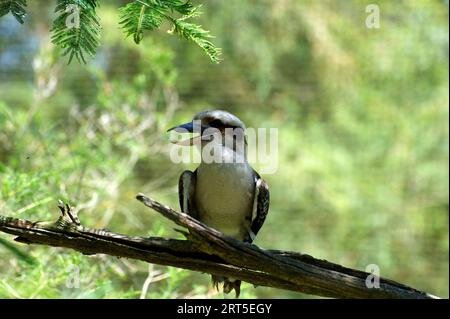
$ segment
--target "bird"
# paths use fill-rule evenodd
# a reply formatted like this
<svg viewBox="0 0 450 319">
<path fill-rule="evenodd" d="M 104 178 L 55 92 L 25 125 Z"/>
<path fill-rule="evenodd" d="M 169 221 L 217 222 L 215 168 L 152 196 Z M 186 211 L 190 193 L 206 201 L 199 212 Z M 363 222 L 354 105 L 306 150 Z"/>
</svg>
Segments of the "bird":
<svg viewBox="0 0 450 319">
<path fill-rule="evenodd" d="M 248 163 L 246 154 L 247 146 L 247 140 L 245 134 L 246 126 L 238 117 L 226 111 L 220 110 L 210 110 L 197 113 L 191 122 L 170 128 L 168 132 L 173 131 L 184 133 L 199 132 L 199 136 L 173 143 L 184 146 L 198 145 L 202 154 L 199 166 L 194 171 L 186 170 L 180 175 L 178 186 L 179 203 L 181 211 L 230 237 L 248 243 L 252 243 L 265 221 L 269 210 L 270 197 L 268 184 Z M 219 284 L 223 284 L 223 292 L 227 294 L 234 290 L 236 298 L 239 298 L 241 281 L 236 279 L 212 275 L 212 282 L 214 287 L 219 290 Z"/>
</svg>

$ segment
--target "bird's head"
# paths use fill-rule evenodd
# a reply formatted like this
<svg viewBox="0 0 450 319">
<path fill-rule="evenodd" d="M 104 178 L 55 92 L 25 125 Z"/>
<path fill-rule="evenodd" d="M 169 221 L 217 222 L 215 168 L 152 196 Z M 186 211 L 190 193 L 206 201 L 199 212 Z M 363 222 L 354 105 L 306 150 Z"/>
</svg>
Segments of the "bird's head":
<svg viewBox="0 0 450 319">
<path fill-rule="evenodd" d="M 174 141 L 171 143 L 184 146 L 199 145 L 204 146 L 209 142 L 218 143 L 224 146 L 230 147 L 235 151 L 240 143 L 246 145 L 245 130 L 246 128 L 243 122 L 236 116 L 228 112 L 221 110 L 213 110 L 211 111 L 204 111 L 195 115 L 192 121 L 187 123 L 170 128 L 168 131 L 175 131 L 181 133 L 198 133 L 198 135 L 188 139 L 180 141 Z"/>
</svg>

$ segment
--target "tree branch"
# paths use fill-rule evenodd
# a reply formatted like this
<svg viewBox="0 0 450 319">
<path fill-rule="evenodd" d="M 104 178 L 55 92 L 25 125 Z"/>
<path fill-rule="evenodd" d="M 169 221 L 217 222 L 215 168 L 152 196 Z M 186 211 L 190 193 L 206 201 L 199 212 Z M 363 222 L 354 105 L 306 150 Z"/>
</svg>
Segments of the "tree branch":
<svg viewBox="0 0 450 319">
<path fill-rule="evenodd" d="M 186 236 L 188 240 L 179 240 L 154 237 L 147 238 L 122 235 L 104 230 L 86 228 L 81 225 L 77 216 L 67 204 L 60 203 L 59 207 L 62 214 L 55 223 L 41 223 L 0 216 L 0 231 L 18 236 L 15 240 L 23 243 L 48 245 L 73 249 L 85 254 L 104 254 L 135 259 L 157 264 L 182 268 L 222 276 L 232 277 L 255 285 L 271 287 L 327 297 L 344 298 L 436 298 L 434 296 L 388 279 L 380 278 L 379 288 L 368 288 L 365 283 L 369 273 L 344 267 L 324 260 L 319 260 L 305 254 L 275 250 L 264 250 L 254 245 L 244 243 L 224 235 L 187 215 L 176 211 L 139 193 L 137 199 L 148 207 L 153 209 L 183 228 L 180 232 Z"/>
</svg>

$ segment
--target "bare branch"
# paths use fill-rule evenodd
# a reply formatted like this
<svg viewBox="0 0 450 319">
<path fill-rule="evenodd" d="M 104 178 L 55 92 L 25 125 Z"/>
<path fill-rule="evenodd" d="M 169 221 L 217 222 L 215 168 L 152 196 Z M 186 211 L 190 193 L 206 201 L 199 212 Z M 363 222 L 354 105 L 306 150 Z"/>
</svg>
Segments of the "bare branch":
<svg viewBox="0 0 450 319">
<path fill-rule="evenodd" d="M 182 268 L 222 276 L 232 277 L 259 286 L 265 286 L 327 297 L 348 298 L 437 298 L 431 295 L 393 281 L 381 278 L 379 288 L 367 288 L 366 279 L 370 274 L 357 270 L 351 269 L 300 253 L 275 250 L 265 250 L 253 245 L 238 241 L 215 230 L 187 215 L 176 211 L 139 193 L 137 199 L 183 228 L 182 232 L 189 240 L 179 240 L 154 237 L 148 238 L 128 236 L 102 230 L 83 227 L 71 207 L 60 202 L 61 217 L 54 223 L 37 223 L 8 217 L 0 216 L 0 231 L 18 236 L 15 241 L 30 244 L 39 244 L 73 249 L 85 254 L 104 254 L 135 259 L 157 264 Z"/>
</svg>

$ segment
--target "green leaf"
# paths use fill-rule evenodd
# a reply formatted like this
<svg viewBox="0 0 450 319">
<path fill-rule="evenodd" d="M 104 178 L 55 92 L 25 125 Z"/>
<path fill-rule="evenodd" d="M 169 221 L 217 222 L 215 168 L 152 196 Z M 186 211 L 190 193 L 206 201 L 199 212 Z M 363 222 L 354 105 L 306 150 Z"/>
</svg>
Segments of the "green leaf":
<svg viewBox="0 0 450 319">
<path fill-rule="evenodd" d="M 191 15 L 195 9 L 194 5 L 190 1 L 176 0 L 154 0 L 153 3 L 157 4 L 157 5 L 166 9 L 170 9 L 173 13 L 174 10 L 183 15 Z"/>
<path fill-rule="evenodd" d="M 205 51 L 212 61 L 216 63 L 220 63 L 221 49 L 216 47 L 209 39 L 213 38 L 210 34 L 210 32 L 205 30 L 199 25 L 194 24 L 186 21 L 185 20 L 199 15 L 200 14 L 198 10 L 201 7 L 199 6 L 193 9 L 190 15 L 177 19 L 173 19 L 174 28 L 169 32 L 175 33 L 184 38 L 192 41 Z"/>
<path fill-rule="evenodd" d="M 98 5 L 98 0 L 59 0 L 56 7 L 55 12 L 59 13 L 58 17 L 54 20 L 52 30 L 52 42 L 59 47 L 63 49 L 63 55 L 69 55 L 69 64 L 74 57 L 81 63 L 86 63 L 85 54 L 94 57 L 100 42 L 101 29 L 98 17 L 95 10 Z"/>
<path fill-rule="evenodd" d="M 22 24 L 24 23 L 24 19 L 26 15 L 25 7 L 27 6 L 26 0 L 0 0 L 0 17 L 5 15 L 11 12 L 11 14 L 15 17 L 18 22 Z"/>
<path fill-rule="evenodd" d="M 32 256 L 18 248 L 16 245 L 14 245 L 7 241 L 1 238 L 0 239 L 0 245 L 2 245 L 7 249 L 9 250 L 21 260 L 29 264 L 35 264 L 36 262 L 34 258 Z"/>
<path fill-rule="evenodd" d="M 200 6 L 195 7 L 190 0 L 137 0 L 119 9 L 121 26 L 127 36 L 133 36 L 135 43 L 139 44 L 142 40 L 144 36 L 144 31 L 151 31 L 159 29 L 165 19 L 173 25 L 173 29 L 169 32 L 177 34 L 184 38 L 193 42 L 203 49 L 213 62 L 220 63 L 221 50 L 214 45 L 210 40 L 212 37 L 209 32 L 205 30 L 199 25 L 185 21 L 188 19 L 196 17 L 200 14 L 199 10 Z M 171 14 L 176 12 L 182 16 L 178 18 L 171 17 Z"/>
<path fill-rule="evenodd" d="M 127 36 L 133 35 L 135 43 L 139 44 L 143 38 L 143 34 L 144 30 L 154 30 L 160 27 L 163 21 L 164 16 L 156 10 L 152 10 L 148 5 L 138 2 L 134 2 L 126 5 L 126 6 L 119 9 L 120 23 L 125 32 Z"/>
</svg>

